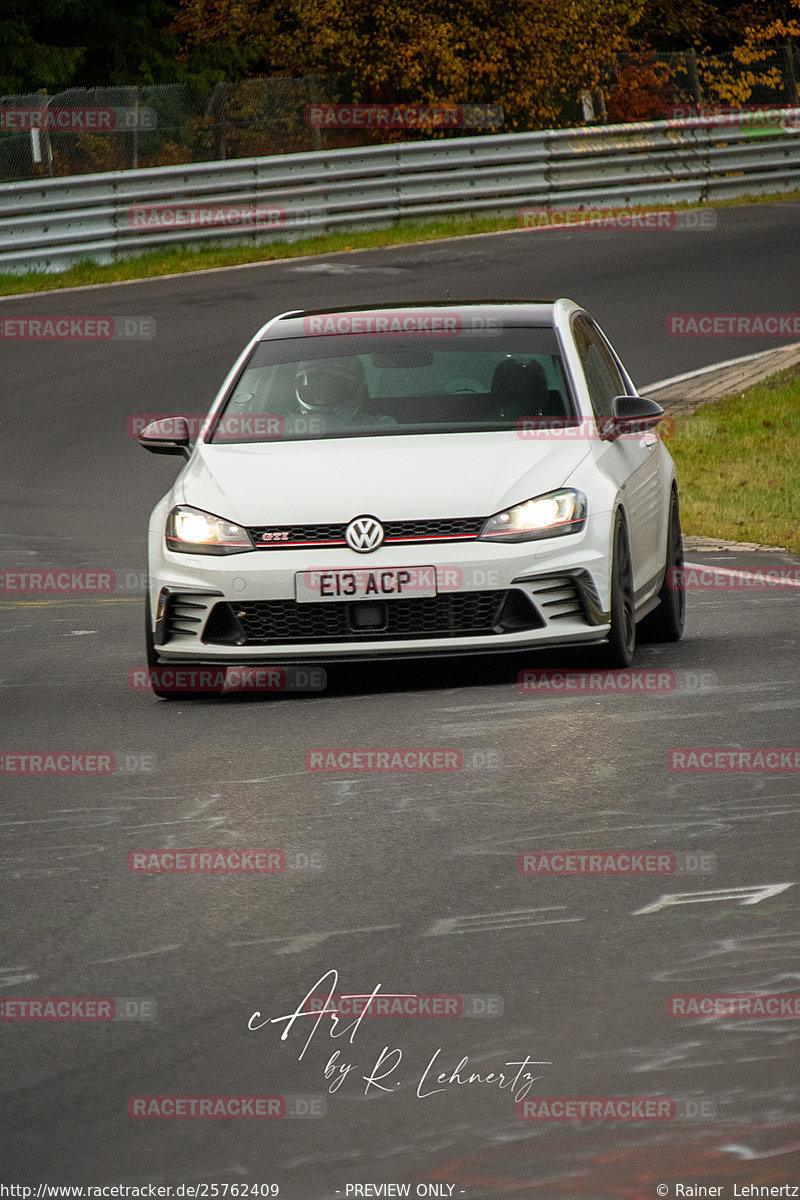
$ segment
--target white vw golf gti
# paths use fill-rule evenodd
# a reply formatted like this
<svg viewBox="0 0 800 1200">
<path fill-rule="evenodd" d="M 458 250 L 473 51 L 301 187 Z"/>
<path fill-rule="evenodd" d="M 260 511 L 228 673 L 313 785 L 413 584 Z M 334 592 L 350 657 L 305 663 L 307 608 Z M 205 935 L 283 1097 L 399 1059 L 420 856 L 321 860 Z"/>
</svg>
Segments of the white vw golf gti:
<svg viewBox="0 0 800 1200">
<path fill-rule="evenodd" d="M 527 650 L 564 644 L 592 646 L 592 660 L 616 668 L 632 663 L 637 636 L 653 641 L 677 641 L 683 629 L 682 547 L 675 466 L 656 429 L 663 410 L 638 395 L 622 363 L 592 318 L 572 301 L 454 303 L 284 314 L 269 321 L 248 344 L 225 381 L 198 434 L 182 416 L 149 424 L 139 439 L 152 452 L 183 455 L 189 461 L 150 517 L 146 635 L 149 668 L 284 664 Z M 158 696 L 187 695 L 155 681 Z"/>
</svg>

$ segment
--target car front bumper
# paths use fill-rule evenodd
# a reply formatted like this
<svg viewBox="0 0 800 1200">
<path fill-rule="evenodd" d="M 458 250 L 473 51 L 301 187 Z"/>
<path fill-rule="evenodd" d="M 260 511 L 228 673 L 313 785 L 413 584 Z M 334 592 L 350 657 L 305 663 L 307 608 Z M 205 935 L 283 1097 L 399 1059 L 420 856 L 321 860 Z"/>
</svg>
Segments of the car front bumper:
<svg viewBox="0 0 800 1200">
<path fill-rule="evenodd" d="M 580 533 L 523 543 L 468 542 L 384 547 L 366 556 L 340 550 L 270 549 L 222 557 L 176 553 L 166 549 L 162 527 L 150 531 L 150 596 L 154 622 L 155 651 L 161 663 L 255 663 L 324 662 L 499 652 L 603 640 L 609 629 L 609 514 L 595 514 Z M 386 624 L 381 631 L 353 627 L 353 611 L 367 601 L 296 604 L 295 576 L 306 571 L 403 568 L 435 566 L 439 595 L 435 601 L 408 598 L 382 600 Z"/>
</svg>

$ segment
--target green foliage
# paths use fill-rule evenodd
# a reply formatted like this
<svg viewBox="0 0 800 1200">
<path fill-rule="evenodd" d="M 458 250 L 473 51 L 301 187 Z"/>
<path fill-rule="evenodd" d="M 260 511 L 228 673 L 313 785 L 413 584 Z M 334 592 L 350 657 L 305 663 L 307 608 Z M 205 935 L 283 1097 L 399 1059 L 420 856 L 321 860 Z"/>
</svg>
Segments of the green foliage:
<svg viewBox="0 0 800 1200">
<path fill-rule="evenodd" d="M 44 90 L 51 93 L 73 86 L 83 87 L 168 82 L 176 78 L 177 39 L 165 30 L 175 16 L 176 4 L 170 0 L 4 0 L 0 6 L 0 90 L 8 95 Z"/>
</svg>

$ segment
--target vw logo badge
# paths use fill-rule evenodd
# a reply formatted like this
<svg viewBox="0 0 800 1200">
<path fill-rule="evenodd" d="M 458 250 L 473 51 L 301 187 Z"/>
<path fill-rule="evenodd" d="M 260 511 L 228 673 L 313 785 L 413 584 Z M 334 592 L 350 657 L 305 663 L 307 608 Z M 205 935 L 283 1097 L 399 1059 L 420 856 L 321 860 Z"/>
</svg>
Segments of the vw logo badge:
<svg viewBox="0 0 800 1200">
<path fill-rule="evenodd" d="M 350 522 L 345 531 L 345 538 L 350 548 L 359 553 L 368 553 L 378 548 L 384 540 L 384 530 L 380 522 L 370 516 L 360 516 Z"/>
</svg>

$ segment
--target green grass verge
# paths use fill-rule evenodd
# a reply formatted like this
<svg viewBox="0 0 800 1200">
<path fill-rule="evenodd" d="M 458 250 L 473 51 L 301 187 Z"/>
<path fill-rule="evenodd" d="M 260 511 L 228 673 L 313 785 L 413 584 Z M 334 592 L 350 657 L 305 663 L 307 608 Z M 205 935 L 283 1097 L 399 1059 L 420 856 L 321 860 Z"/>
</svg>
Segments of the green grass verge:
<svg viewBox="0 0 800 1200">
<path fill-rule="evenodd" d="M 382 230 L 337 233 L 285 243 L 271 243 L 254 246 L 214 246 L 192 251 L 181 249 L 159 250 L 103 266 L 86 261 L 62 272 L 46 273 L 36 270 L 23 274 L 0 274 L 0 295 L 12 295 L 185 273 L 223 267 L 363 249 L 377 248 L 492 232 L 519 229 L 517 216 L 485 218 L 446 218 L 425 223 L 403 222 Z M 648 206 L 633 205 L 638 210 L 660 211 L 669 208 L 722 208 L 800 199 L 800 191 L 716 202 L 712 205 Z"/>
<path fill-rule="evenodd" d="M 450 218 L 428 223 L 400 223 L 384 230 L 342 232 L 295 241 L 291 243 L 277 242 L 253 246 L 216 246 L 193 250 L 178 249 L 159 250 L 104 266 L 86 261 L 64 271 L 47 274 L 35 271 L 22 275 L 0 274 L 0 295 L 7 295 L 186 273 L 216 268 L 364 249 L 375 248 L 519 228 L 514 218 L 459 219 Z"/>
<path fill-rule="evenodd" d="M 676 417 L 674 434 L 665 440 L 677 466 L 681 498 L 681 520 L 684 533 L 784 547 L 800 555 L 800 365 L 769 377 L 744 391 L 703 406 L 687 417 Z"/>
</svg>

